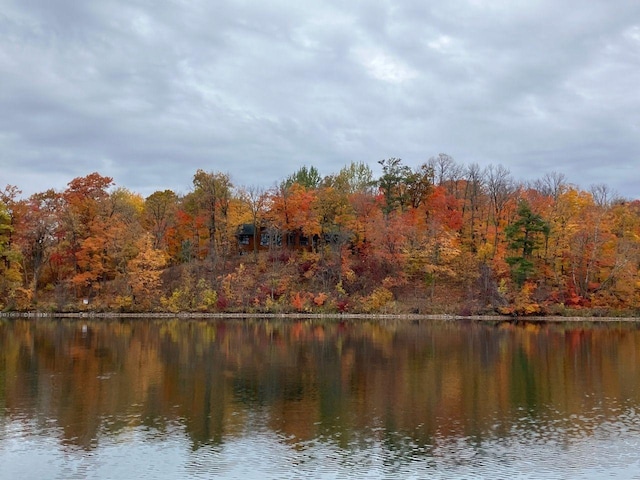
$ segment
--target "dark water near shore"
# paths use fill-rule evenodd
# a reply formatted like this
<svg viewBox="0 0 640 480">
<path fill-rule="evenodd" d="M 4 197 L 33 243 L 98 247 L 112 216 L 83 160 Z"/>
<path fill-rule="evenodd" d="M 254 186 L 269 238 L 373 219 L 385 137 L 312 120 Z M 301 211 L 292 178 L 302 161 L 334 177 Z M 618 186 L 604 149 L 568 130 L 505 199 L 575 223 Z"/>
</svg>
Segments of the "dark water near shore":
<svg viewBox="0 0 640 480">
<path fill-rule="evenodd" d="M 321 320 L 67 319 L 0 319 L 0 478 L 115 478 L 640 478 L 640 323 L 483 324 L 474 322 L 383 320 L 325 321 Z"/>
</svg>

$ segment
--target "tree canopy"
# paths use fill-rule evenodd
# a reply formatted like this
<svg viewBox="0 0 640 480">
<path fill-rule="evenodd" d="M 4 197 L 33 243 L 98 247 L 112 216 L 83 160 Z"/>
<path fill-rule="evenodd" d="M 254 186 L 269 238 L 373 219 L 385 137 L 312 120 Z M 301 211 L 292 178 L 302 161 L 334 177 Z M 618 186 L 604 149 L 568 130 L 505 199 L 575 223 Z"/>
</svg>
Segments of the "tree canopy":
<svg viewBox="0 0 640 480">
<path fill-rule="evenodd" d="M 367 164 L 354 162 L 323 177 L 314 166 L 301 167 L 271 189 L 235 185 L 228 174 L 200 169 L 193 176 L 193 189 L 185 194 L 160 189 L 146 198 L 114 184 L 113 180 L 96 172 L 71 180 L 63 192 L 50 189 L 21 199 L 19 187 L 7 186 L 0 194 L 0 309 L 46 309 L 50 310 L 272 312 L 371 312 L 557 314 L 579 310 L 596 314 L 640 313 L 640 201 L 620 200 L 603 184 L 584 190 L 568 182 L 564 175 L 552 172 L 530 182 L 518 182 L 504 166 L 462 165 L 444 153 L 412 168 L 396 157 L 380 160 L 378 178 Z"/>
</svg>

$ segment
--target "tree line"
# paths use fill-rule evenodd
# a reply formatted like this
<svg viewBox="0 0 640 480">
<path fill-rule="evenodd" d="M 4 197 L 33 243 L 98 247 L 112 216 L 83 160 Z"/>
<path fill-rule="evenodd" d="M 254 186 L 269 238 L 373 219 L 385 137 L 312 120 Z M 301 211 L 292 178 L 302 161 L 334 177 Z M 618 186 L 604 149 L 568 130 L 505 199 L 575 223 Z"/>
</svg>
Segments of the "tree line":
<svg viewBox="0 0 640 480">
<path fill-rule="evenodd" d="M 71 180 L 64 191 L 47 190 L 22 199 L 19 187 L 8 185 L 0 194 L 0 308 L 5 310 L 110 311 L 447 313 L 466 314 L 567 314 L 576 310 L 589 315 L 637 314 L 640 309 L 640 201 L 618 198 L 606 185 L 598 184 L 586 191 L 570 183 L 563 174 L 551 172 L 532 182 L 517 181 L 503 165 L 465 165 L 442 153 L 413 169 L 398 158 L 381 159 L 379 177 L 366 163 L 352 163 L 325 177 L 314 167 L 302 167 L 271 188 L 234 185 L 228 173 L 197 170 L 188 194 L 161 189 L 145 198 L 113 183 L 113 179 L 96 173 Z M 314 240 L 304 248 L 293 248 L 284 242 L 263 242 L 265 238 L 284 238 L 293 234 Z M 251 227 L 254 237 L 250 251 L 241 247 L 238 234 L 242 225 Z"/>
</svg>

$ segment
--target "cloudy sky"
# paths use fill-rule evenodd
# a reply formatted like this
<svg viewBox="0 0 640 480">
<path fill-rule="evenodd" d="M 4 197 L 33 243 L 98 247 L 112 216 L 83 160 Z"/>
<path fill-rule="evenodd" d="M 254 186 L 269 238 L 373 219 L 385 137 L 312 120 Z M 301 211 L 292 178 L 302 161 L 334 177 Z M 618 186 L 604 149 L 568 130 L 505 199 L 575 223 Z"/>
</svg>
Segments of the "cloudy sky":
<svg viewBox="0 0 640 480">
<path fill-rule="evenodd" d="M 270 187 L 303 165 L 316 166 L 322 175 L 334 173 L 352 161 L 368 163 L 376 171 L 378 159 L 399 157 L 412 168 L 441 152 L 449 154 L 460 164 L 505 165 L 517 180 L 533 180 L 551 171 L 564 173 L 569 181 L 583 188 L 602 182 L 624 197 L 640 198 L 640 3 L 636 0 L 406 0 L 252 0 L 0 0 L 0 186 L 15 184 L 27 195 L 50 188 L 62 190 L 71 179 L 94 172 L 113 177 L 116 184 L 146 196 L 159 188 L 188 193 L 196 169 L 229 173 L 235 185 Z"/>
</svg>

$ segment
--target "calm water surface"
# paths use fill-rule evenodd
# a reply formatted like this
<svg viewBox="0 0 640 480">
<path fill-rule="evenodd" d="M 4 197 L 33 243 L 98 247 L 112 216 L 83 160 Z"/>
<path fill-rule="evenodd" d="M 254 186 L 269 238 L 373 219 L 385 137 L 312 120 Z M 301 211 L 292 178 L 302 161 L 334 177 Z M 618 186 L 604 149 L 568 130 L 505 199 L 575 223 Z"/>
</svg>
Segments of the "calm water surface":
<svg viewBox="0 0 640 480">
<path fill-rule="evenodd" d="M 487 324 L 438 321 L 197 320 L 177 319 L 145 320 L 28 320 L 0 319 L 0 479 L 18 479 L 337 478 L 640 478 L 640 325 L 634 323 L 596 324 Z"/>
</svg>

